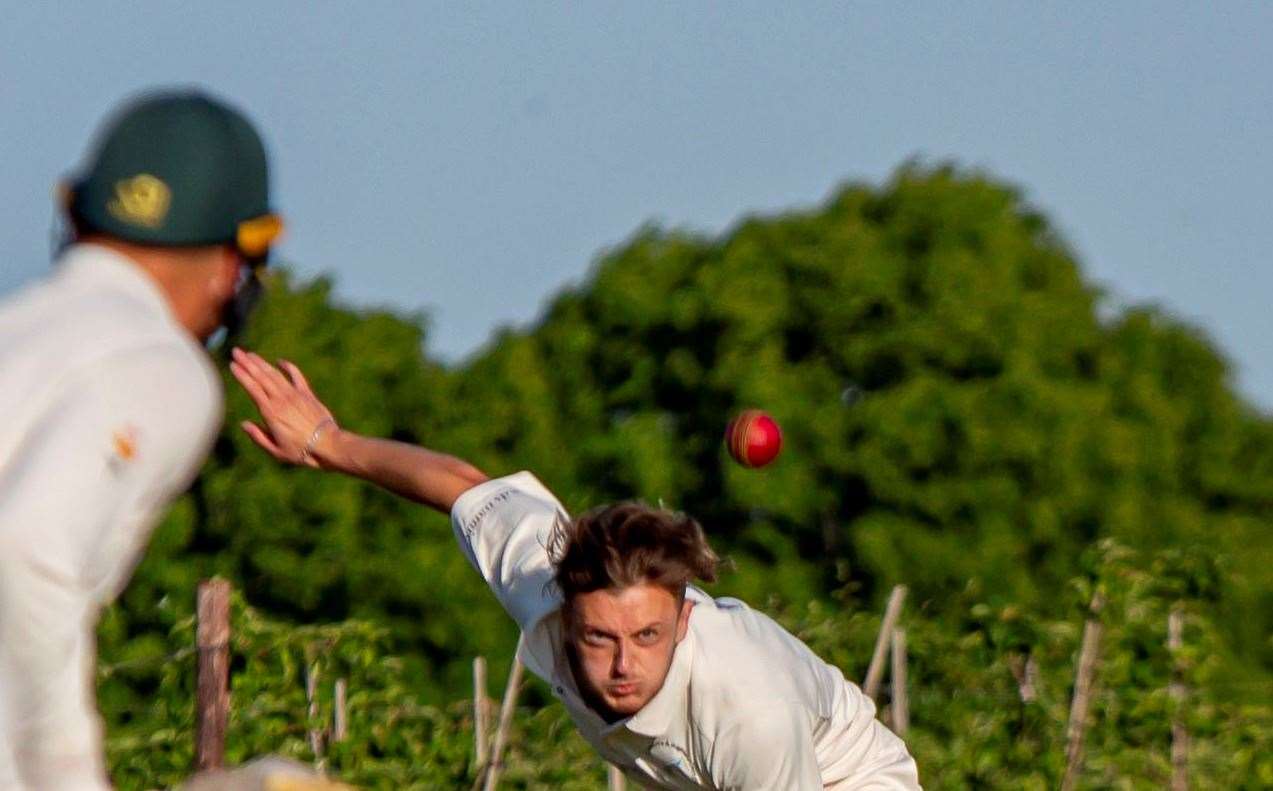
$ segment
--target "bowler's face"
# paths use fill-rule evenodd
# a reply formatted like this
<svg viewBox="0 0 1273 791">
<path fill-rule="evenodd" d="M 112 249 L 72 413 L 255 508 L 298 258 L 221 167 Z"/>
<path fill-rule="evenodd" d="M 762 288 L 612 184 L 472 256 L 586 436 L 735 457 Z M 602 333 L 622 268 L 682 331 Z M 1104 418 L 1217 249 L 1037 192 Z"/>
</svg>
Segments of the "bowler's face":
<svg viewBox="0 0 1273 791">
<path fill-rule="evenodd" d="M 693 603 L 687 600 L 680 602 L 672 593 L 657 585 L 641 584 L 630 588 L 601 590 L 577 595 L 571 600 L 568 616 L 568 639 L 573 650 L 572 664 L 577 683 L 591 706 L 611 721 L 635 714 L 651 700 L 661 688 L 670 668 L 675 647 L 685 636 Z"/>
</svg>

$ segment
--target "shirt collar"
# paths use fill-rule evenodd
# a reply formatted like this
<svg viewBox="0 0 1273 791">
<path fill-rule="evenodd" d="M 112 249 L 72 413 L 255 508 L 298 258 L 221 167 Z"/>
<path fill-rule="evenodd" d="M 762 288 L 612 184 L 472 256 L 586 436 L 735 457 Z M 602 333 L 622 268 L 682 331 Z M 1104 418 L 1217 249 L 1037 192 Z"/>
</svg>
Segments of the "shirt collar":
<svg viewBox="0 0 1273 791">
<path fill-rule="evenodd" d="M 130 258 L 105 246 L 91 243 L 78 243 L 69 247 L 58 260 L 58 276 L 94 283 L 117 292 L 124 293 L 142 303 L 149 309 L 164 316 L 173 323 L 178 323 L 167 298 L 158 285 Z"/>
</svg>

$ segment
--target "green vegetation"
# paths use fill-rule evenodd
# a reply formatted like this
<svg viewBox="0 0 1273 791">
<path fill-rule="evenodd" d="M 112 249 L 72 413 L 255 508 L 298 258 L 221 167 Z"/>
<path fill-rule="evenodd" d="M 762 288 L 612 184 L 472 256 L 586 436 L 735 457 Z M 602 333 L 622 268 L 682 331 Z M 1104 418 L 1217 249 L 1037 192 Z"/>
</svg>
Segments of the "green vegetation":
<svg viewBox="0 0 1273 791">
<path fill-rule="evenodd" d="M 712 593 L 737 595 L 774 612 L 855 679 L 863 674 L 883 598 L 896 582 L 913 590 L 905 619 L 912 649 L 912 744 L 930 787 L 1054 787 L 1064 760 L 1064 727 L 1077 642 L 1092 585 L 1107 588 L 1107 639 L 1084 779 L 1093 787 L 1163 785 L 1171 704 L 1164 691 L 1174 663 L 1188 672 L 1194 773 L 1220 788 L 1273 783 L 1273 423 L 1234 395 L 1225 361 L 1199 332 L 1152 308 L 1107 315 L 1064 244 L 1013 191 L 972 173 L 904 168 L 883 188 L 848 186 L 816 210 L 745 221 L 718 239 L 648 227 L 602 258 L 588 281 L 559 295 L 531 328 L 501 332 L 474 359 L 450 368 L 427 359 L 424 319 L 335 306 L 326 280 L 296 285 L 280 274 L 246 345 L 297 362 L 346 427 L 454 452 L 495 475 L 531 468 L 573 509 L 635 496 L 695 513 L 736 566 Z M 351 738 L 328 756 L 342 776 L 370 787 L 443 787 L 471 782 L 471 735 L 464 720 L 471 658 L 479 653 L 506 667 L 517 632 L 455 548 L 446 519 L 355 482 L 275 465 L 236 428 L 252 412 L 245 396 L 229 385 L 227 427 L 199 481 L 158 529 L 144 563 L 101 627 L 102 695 L 120 787 L 140 789 L 175 780 L 190 762 L 192 658 L 157 663 L 189 643 L 195 583 L 215 573 L 231 579 L 253 608 L 239 608 L 232 758 L 268 751 L 306 756 L 303 667 L 306 653 L 352 681 Z M 532 685 L 509 785 L 596 788 L 602 772 L 548 696 Z M 750 472 L 728 462 L 720 437 L 730 413 L 762 406 L 784 427 L 787 448 L 772 468 Z M 1180 601 L 1189 611 L 1186 648 L 1173 658 L 1164 649 L 1166 610 Z M 1013 670 L 1033 656 L 1041 674 L 1038 699 L 1022 702 Z"/>
</svg>

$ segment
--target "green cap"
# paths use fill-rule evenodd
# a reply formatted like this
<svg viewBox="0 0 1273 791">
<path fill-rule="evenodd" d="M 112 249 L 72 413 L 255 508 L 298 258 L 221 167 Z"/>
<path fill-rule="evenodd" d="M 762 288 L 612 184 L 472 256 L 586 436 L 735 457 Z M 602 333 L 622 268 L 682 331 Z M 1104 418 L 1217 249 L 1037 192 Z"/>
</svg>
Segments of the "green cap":
<svg viewBox="0 0 1273 791">
<path fill-rule="evenodd" d="M 126 104 L 102 129 L 84 170 L 69 184 L 68 211 L 89 229 L 136 243 L 163 246 L 198 246 L 226 243 L 236 245 L 248 259 L 263 260 L 282 227 L 281 220 L 270 210 L 267 157 L 260 136 L 242 113 L 200 92 L 149 93 Z"/>
</svg>

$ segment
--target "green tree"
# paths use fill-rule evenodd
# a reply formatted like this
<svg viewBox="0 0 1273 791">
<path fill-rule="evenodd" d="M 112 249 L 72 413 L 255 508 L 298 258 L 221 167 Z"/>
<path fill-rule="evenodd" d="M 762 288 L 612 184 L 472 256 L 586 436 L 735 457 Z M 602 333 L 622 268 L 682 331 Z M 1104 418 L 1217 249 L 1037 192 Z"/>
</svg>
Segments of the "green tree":
<svg viewBox="0 0 1273 791">
<path fill-rule="evenodd" d="M 562 292 L 531 327 L 501 332 L 472 360 L 447 368 L 428 358 L 424 318 L 338 306 L 325 279 L 299 285 L 280 274 L 245 346 L 298 363 L 346 427 L 455 452 L 495 475 L 531 468 L 574 510 L 617 499 L 642 498 L 694 513 L 736 566 L 715 591 L 734 593 L 760 606 L 834 605 L 832 595 L 847 588 L 855 607 L 875 608 L 890 585 L 905 582 L 934 627 L 931 645 L 952 648 L 966 635 L 970 589 L 991 612 L 1009 606 L 1042 622 L 1071 616 L 1065 593 L 1094 543 L 1112 537 L 1137 550 L 1210 554 L 1219 570 L 1207 599 L 1208 648 L 1226 667 L 1207 682 L 1220 702 L 1223 678 L 1232 679 L 1232 699 L 1269 681 L 1273 669 L 1273 422 L 1235 396 L 1227 363 L 1203 334 L 1153 307 L 1102 314 L 1103 302 L 1057 233 L 1014 190 L 976 172 L 906 166 L 882 187 L 847 185 L 818 208 L 772 217 L 752 217 L 717 237 L 646 227 L 600 258 L 588 279 Z M 147 697 L 164 683 L 150 663 L 171 651 L 170 632 L 189 617 L 197 579 L 221 573 L 270 618 L 304 625 L 358 619 L 385 627 L 385 651 L 402 657 L 404 683 L 427 701 L 465 696 L 471 656 L 509 657 L 517 631 L 455 548 L 446 518 L 353 481 L 279 466 L 255 449 L 236 425 L 253 414 L 238 386 L 227 384 L 228 425 L 200 479 L 159 528 L 131 586 L 102 623 L 102 658 L 123 668 L 102 684 L 102 702 L 113 728 L 147 720 Z M 743 406 L 767 409 L 784 428 L 786 448 L 774 465 L 755 472 L 730 463 L 720 440 L 727 419 Z"/>
<path fill-rule="evenodd" d="M 717 239 L 647 228 L 599 261 L 590 279 L 561 295 L 529 331 L 506 334 L 472 365 L 455 372 L 465 393 L 463 423 L 489 423 L 490 441 L 583 504 L 636 496 L 689 509 L 728 549 L 791 571 L 794 557 L 816 562 L 826 582 L 846 568 L 870 591 L 906 581 L 924 598 L 939 598 L 975 576 L 992 592 L 1027 601 L 1050 601 L 1092 541 L 1109 535 L 1143 547 L 1200 544 L 1250 556 L 1227 599 L 1236 608 L 1269 603 L 1268 555 L 1273 469 L 1270 423 L 1233 394 L 1227 365 L 1200 333 L 1154 309 L 1134 309 L 1102 322 L 1100 298 L 1049 224 L 1008 187 L 953 168 L 904 168 L 883 188 L 848 186 L 815 211 L 746 220 Z M 727 463 L 719 437 L 730 412 L 748 406 L 767 408 L 785 429 L 787 449 L 772 467 L 757 473 Z M 1265 636 L 1273 622 L 1261 616 L 1242 640 L 1273 668 Z M 800 585 L 782 591 L 787 575 L 765 577 L 766 589 L 806 597 L 819 591 Z"/>
</svg>

